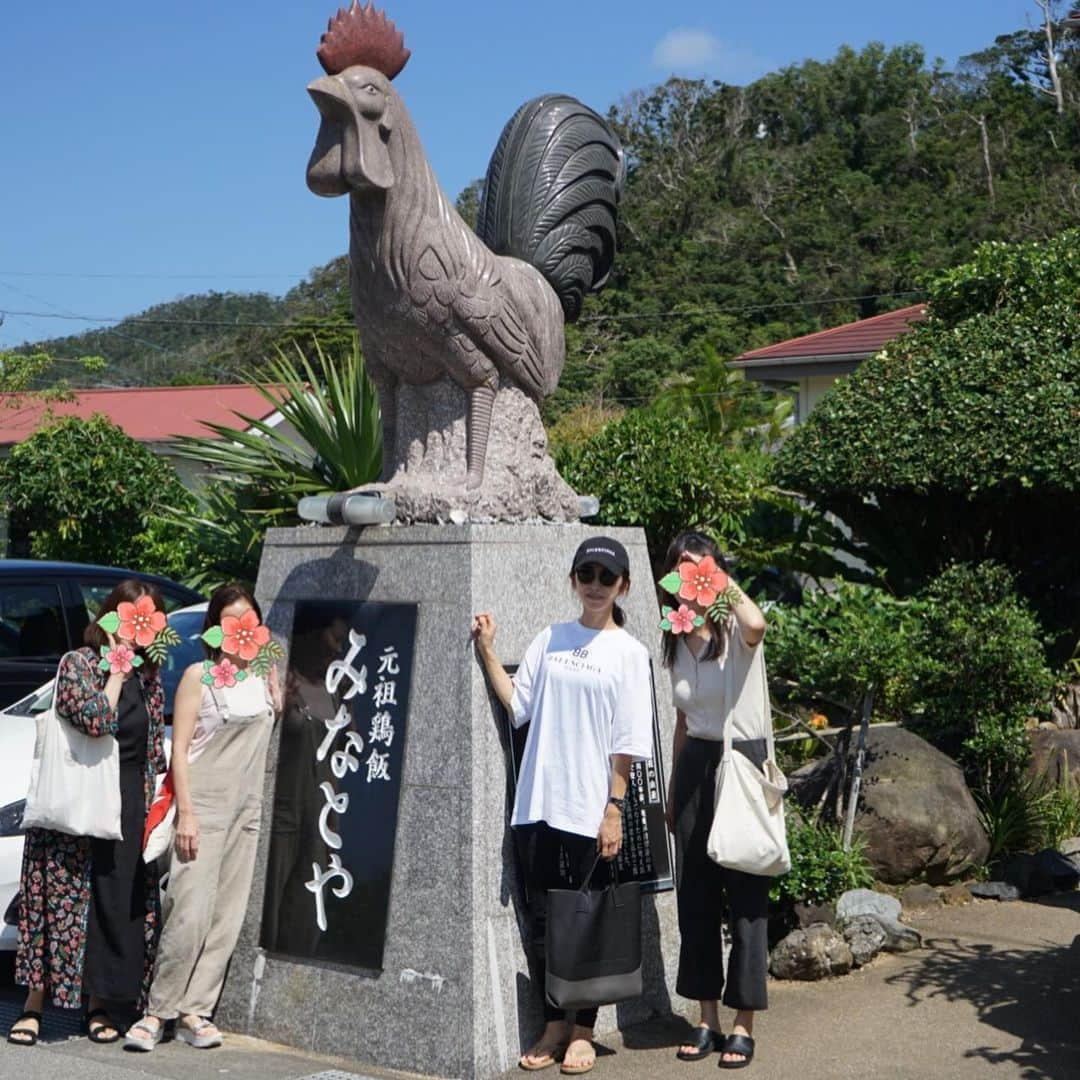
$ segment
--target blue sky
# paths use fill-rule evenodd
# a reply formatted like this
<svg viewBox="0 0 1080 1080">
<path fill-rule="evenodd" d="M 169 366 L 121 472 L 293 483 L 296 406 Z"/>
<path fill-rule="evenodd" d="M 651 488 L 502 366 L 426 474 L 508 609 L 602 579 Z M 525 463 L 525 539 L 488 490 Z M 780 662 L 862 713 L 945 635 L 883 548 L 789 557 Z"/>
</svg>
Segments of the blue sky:
<svg viewBox="0 0 1080 1080">
<path fill-rule="evenodd" d="M 22 311 L 120 317 L 187 293 L 217 290 L 282 292 L 346 247 L 346 201 L 318 199 L 306 190 L 304 172 L 318 120 L 303 87 L 321 72 L 313 54 L 335 0 L 190 0 L 186 2 L 51 0 L 47 5 L 8 0 L 0 32 L 0 134 L 5 152 L 0 187 L 0 347 L 104 325 L 13 314 Z M 929 55 L 951 62 L 1032 19 L 1034 5 L 1024 0 L 909 0 L 899 3 L 708 0 L 461 0 L 389 0 L 388 10 L 414 54 L 396 84 L 412 113 L 437 174 L 451 197 L 484 171 L 502 126 L 521 102 L 542 92 L 569 92 L 601 111 L 630 92 L 679 73 L 741 83 L 804 58 L 828 59 L 841 44 L 919 42 Z"/>
</svg>

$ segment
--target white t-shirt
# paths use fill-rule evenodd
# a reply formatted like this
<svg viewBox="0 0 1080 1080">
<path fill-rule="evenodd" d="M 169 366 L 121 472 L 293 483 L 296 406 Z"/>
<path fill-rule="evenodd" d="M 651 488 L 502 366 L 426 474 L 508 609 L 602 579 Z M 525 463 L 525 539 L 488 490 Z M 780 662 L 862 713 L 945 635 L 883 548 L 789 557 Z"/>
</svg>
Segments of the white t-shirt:
<svg viewBox="0 0 1080 1080">
<path fill-rule="evenodd" d="M 735 616 L 729 616 L 726 647 L 720 656 L 707 661 L 698 661 L 681 635 L 676 645 L 674 662 L 670 670 L 673 705 L 686 715 L 687 735 L 698 739 L 720 741 L 724 738 L 724 724 L 730 716 L 733 740 L 766 739 L 771 715 L 768 705 L 768 692 L 762 643 L 747 645 Z"/>
<path fill-rule="evenodd" d="M 597 836 L 610 792 L 611 754 L 626 754 L 637 760 L 651 759 L 653 704 L 648 650 L 624 629 L 592 630 L 575 621 L 555 624 L 542 631 L 529 646 L 514 677 L 512 720 L 515 727 L 530 724 L 517 784 L 512 826 L 543 822 L 556 829 L 593 837 Z"/>
</svg>

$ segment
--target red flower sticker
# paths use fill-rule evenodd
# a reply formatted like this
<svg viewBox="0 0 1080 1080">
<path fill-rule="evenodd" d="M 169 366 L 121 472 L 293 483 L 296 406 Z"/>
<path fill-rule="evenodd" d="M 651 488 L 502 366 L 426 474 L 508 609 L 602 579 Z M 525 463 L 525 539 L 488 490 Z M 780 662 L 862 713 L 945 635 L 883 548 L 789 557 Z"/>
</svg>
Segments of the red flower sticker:
<svg viewBox="0 0 1080 1080">
<path fill-rule="evenodd" d="M 254 660 L 260 650 L 270 640 L 270 630 L 260 623 L 258 615 L 254 609 L 249 609 L 240 617 L 224 616 L 221 621 L 221 629 L 223 636 L 221 651 L 236 656 L 246 661 Z"/>
<path fill-rule="evenodd" d="M 120 622 L 116 636 L 127 641 L 134 641 L 135 645 L 144 648 L 150 644 L 161 630 L 166 626 L 166 615 L 156 610 L 153 599 L 148 595 L 143 594 L 135 603 L 124 601 L 118 605 L 117 612 Z"/>
<path fill-rule="evenodd" d="M 729 582 L 727 574 L 718 567 L 712 556 L 706 555 L 698 563 L 688 559 L 679 564 L 678 571 L 681 582 L 677 595 L 682 599 L 696 602 L 706 608 L 711 607 L 716 601 L 719 595 L 728 588 Z"/>
</svg>

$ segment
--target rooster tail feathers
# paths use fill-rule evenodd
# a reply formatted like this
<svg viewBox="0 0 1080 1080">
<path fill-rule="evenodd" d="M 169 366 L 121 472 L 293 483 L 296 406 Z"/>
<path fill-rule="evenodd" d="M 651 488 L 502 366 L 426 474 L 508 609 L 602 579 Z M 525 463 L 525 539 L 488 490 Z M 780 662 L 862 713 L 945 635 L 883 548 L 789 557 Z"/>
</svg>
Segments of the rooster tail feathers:
<svg viewBox="0 0 1080 1080">
<path fill-rule="evenodd" d="M 626 175 L 620 139 L 602 117 L 575 99 L 564 95 L 545 95 L 523 104 L 504 128 L 489 165 L 480 202 L 476 233 L 492 251 L 524 260 L 539 269 L 559 297 L 567 323 L 578 319 L 585 294 L 602 288 L 610 273 L 616 250 L 616 211 Z"/>
</svg>

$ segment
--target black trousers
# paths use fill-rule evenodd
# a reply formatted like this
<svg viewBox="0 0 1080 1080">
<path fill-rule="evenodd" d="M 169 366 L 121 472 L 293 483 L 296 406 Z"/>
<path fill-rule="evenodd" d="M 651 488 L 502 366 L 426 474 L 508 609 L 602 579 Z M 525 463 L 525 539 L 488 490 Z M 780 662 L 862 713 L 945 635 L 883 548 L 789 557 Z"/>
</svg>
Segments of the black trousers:
<svg viewBox="0 0 1080 1080">
<path fill-rule="evenodd" d="M 733 1009 L 762 1010 L 767 1008 L 766 980 L 768 963 L 767 913 L 770 878 L 719 867 L 707 854 L 707 839 L 713 823 L 716 772 L 724 751 L 722 742 L 687 738 L 676 765 L 673 788 L 677 868 L 678 912 L 681 943 L 676 993 L 691 1000 L 720 1000 Z M 761 767 L 767 754 L 765 740 L 734 741 L 733 747 Z M 721 929 L 726 907 L 733 941 L 725 987 Z"/>
<path fill-rule="evenodd" d="M 531 936 L 529 954 L 532 977 L 543 998 L 545 1021 L 565 1019 L 569 1013 L 552 1005 L 545 994 L 547 905 L 547 893 L 550 888 L 579 888 L 593 865 L 597 855 L 596 838 L 558 830 L 540 822 L 513 828 L 520 868 L 528 893 Z M 590 887 L 603 888 L 610 882 L 610 864 L 602 859 L 590 883 Z M 594 1027 L 598 1009 L 592 1008 L 576 1010 L 576 1023 L 587 1028 Z"/>
</svg>

